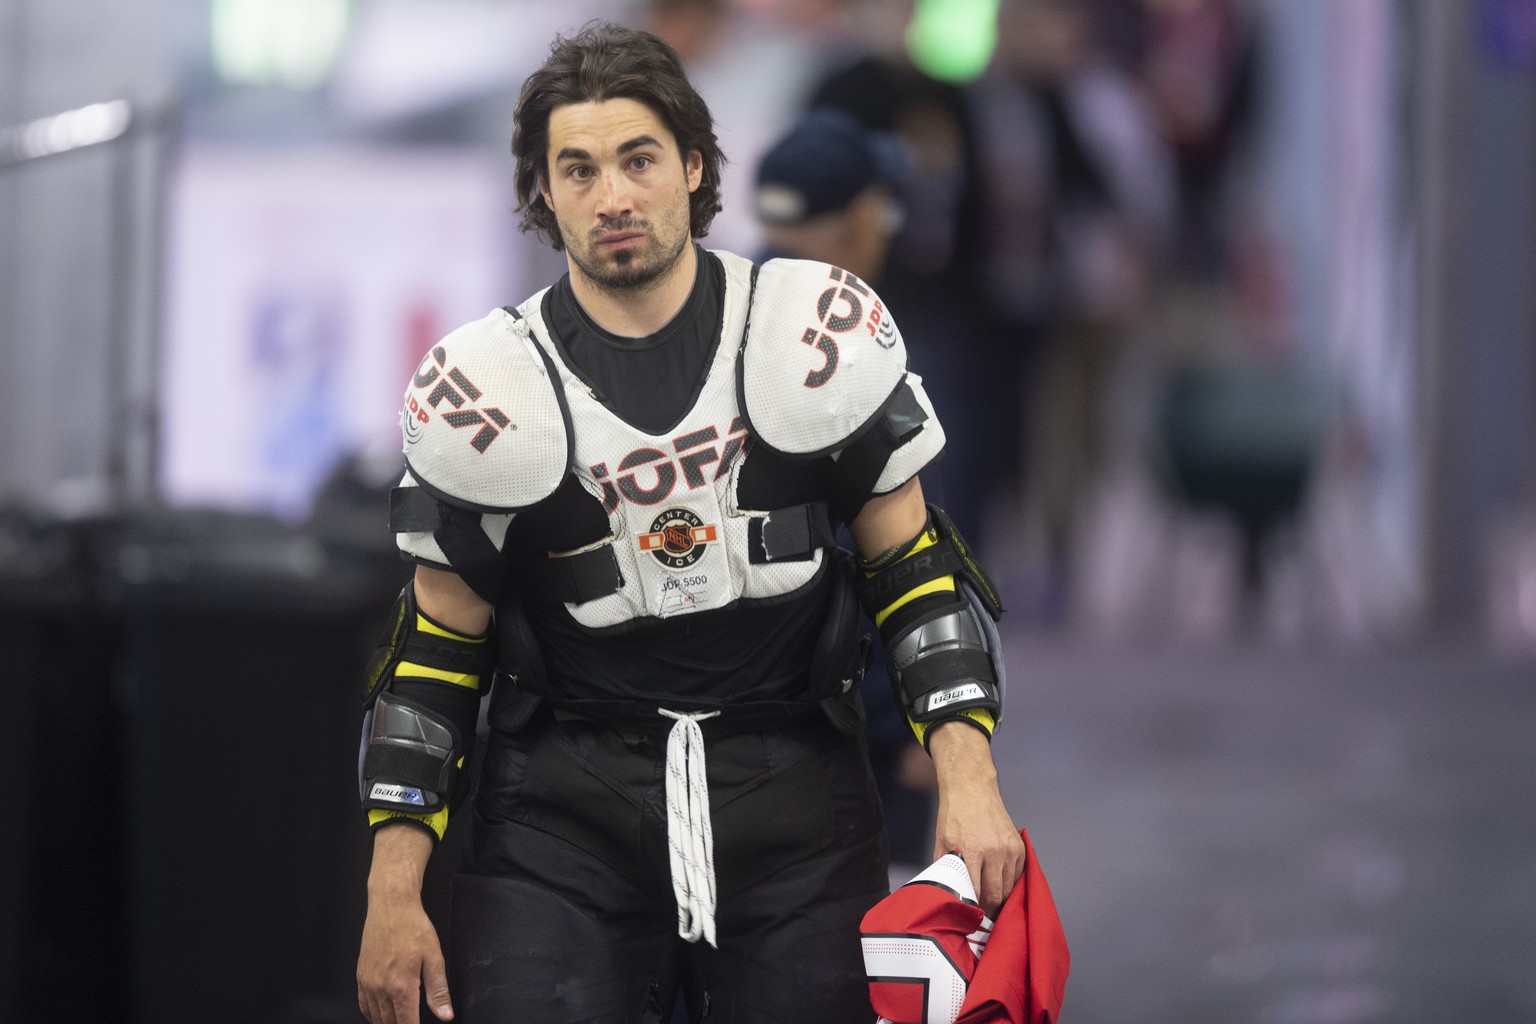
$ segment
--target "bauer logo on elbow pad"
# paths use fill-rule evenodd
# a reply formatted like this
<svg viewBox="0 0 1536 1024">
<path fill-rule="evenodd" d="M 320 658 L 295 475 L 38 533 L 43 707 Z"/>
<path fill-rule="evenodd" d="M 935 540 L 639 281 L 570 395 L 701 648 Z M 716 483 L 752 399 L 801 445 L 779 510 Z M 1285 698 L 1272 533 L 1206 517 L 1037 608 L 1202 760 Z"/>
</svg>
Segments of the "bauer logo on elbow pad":
<svg viewBox="0 0 1536 1024">
<path fill-rule="evenodd" d="M 963 700 L 984 699 L 987 695 L 983 687 L 975 683 L 968 683 L 959 686 L 930 693 L 926 700 L 926 712 L 933 712 Z"/>
<path fill-rule="evenodd" d="M 394 785 L 380 782 L 374 785 L 370 792 L 370 799 L 379 800 L 386 800 L 418 806 L 426 806 L 426 801 L 421 790 L 414 787 Z"/>
</svg>

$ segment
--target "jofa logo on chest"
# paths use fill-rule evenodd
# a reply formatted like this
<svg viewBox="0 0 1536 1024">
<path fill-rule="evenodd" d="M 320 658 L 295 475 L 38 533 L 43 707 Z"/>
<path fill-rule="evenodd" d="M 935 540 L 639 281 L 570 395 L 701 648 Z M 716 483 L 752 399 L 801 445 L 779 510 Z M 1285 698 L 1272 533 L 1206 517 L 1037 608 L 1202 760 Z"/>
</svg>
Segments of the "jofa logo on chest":
<svg viewBox="0 0 1536 1024">
<path fill-rule="evenodd" d="M 607 462 L 594 463 L 588 470 L 602 490 L 604 512 L 611 515 L 623 499 L 640 506 L 653 506 L 665 502 L 676 490 L 680 480 L 688 490 L 696 490 L 726 476 L 746 446 L 746 426 L 739 415 L 732 420 L 723 442 L 716 427 L 710 426 L 684 433 L 671 440 L 675 458 L 660 448 L 643 447 L 633 450 L 619 461 L 616 476 L 611 479 Z"/>
<path fill-rule="evenodd" d="M 651 532 L 639 535 L 639 550 L 651 553 L 661 564 L 671 569 L 683 569 L 695 564 L 704 555 L 707 545 L 718 540 L 717 526 L 703 523 L 701 518 L 687 509 L 671 508 L 659 514 L 651 523 Z"/>
</svg>

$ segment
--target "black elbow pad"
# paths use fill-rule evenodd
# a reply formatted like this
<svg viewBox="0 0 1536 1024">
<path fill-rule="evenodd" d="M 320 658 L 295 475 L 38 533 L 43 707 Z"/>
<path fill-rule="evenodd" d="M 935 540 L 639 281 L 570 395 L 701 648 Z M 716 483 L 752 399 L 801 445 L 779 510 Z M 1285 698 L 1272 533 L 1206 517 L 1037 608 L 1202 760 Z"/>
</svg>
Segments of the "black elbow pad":
<svg viewBox="0 0 1536 1024">
<path fill-rule="evenodd" d="M 416 607 L 413 586 L 407 585 L 395 607 L 388 632 L 370 664 L 364 695 L 365 710 L 358 770 L 361 805 L 378 824 L 388 813 L 415 816 L 440 836 L 447 823 L 443 812 L 458 806 L 468 788 L 466 761 L 474 736 L 481 696 L 488 690 L 495 664 L 495 647 L 488 637 L 466 637 L 430 619 Z"/>
</svg>

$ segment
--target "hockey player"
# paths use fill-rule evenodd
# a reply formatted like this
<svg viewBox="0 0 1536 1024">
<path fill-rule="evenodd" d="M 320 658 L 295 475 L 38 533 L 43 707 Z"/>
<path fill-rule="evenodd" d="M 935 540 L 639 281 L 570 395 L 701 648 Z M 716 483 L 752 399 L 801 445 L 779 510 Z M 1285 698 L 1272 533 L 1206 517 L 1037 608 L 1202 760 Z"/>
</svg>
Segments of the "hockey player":
<svg viewBox="0 0 1536 1024">
<path fill-rule="evenodd" d="M 997 907 L 1023 871 L 1024 847 L 999 794 L 988 743 L 1003 704 L 995 593 L 940 509 L 926 506 L 915 475 L 942 451 L 943 433 L 917 377 L 907 374 L 902 336 L 877 295 L 858 278 L 827 264 L 776 259 L 761 265 L 698 245 L 719 205 L 720 154 L 709 113 L 668 46 L 646 34 L 599 22 L 556 43 L 519 96 L 513 142 L 523 223 L 566 253 L 569 273 L 549 289 L 452 332 L 424 356 L 404 398 L 406 476 L 392 498 L 391 525 L 418 568 L 369 673 L 360 773 L 363 801 L 376 832 L 358 974 L 359 1005 L 374 1024 L 417 1022 L 420 997 L 444 1021 L 662 1021 L 680 992 L 694 1020 L 836 1022 L 866 1019 L 870 1008 L 858 940 L 859 919 L 887 890 L 879 809 L 859 728 L 860 600 L 880 628 L 905 713 L 934 761 L 939 785 L 937 847 L 961 849 L 983 906 Z M 424 864 L 465 793 L 479 704 L 491 692 L 466 856 L 455 881 L 446 960 L 419 898 Z M 832 544 L 845 521 L 859 551 L 856 565 Z"/>
</svg>

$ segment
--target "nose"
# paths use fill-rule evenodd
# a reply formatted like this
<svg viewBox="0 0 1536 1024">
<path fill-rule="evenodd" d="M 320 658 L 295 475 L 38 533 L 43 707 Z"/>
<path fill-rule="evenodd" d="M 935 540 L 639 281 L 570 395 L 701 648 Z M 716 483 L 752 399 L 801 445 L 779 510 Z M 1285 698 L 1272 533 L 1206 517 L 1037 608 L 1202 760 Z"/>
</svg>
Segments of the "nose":
<svg viewBox="0 0 1536 1024">
<path fill-rule="evenodd" d="M 605 173 L 600 181 L 597 197 L 597 213 L 604 217 L 612 217 L 621 216 L 632 212 L 632 196 L 628 181 L 623 174 Z"/>
</svg>

